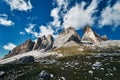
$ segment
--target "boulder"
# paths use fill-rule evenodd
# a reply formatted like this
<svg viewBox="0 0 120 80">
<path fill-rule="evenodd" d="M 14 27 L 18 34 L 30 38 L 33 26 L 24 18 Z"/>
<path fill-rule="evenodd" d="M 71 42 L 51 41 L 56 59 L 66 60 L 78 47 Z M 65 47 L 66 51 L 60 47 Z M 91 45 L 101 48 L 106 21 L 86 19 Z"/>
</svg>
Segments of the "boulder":
<svg viewBox="0 0 120 80">
<path fill-rule="evenodd" d="M 103 41 L 109 40 L 107 39 L 109 38 L 105 35 L 101 37 Z"/>
<path fill-rule="evenodd" d="M 51 75 L 45 71 L 43 69 L 43 72 L 42 70 L 38 76 L 38 80 L 50 80 L 51 79 Z"/>
<path fill-rule="evenodd" d="M 10 62 L 10 64 L 13 63 L 18 64 L 25 63 L 34 62 L 34 57 L 32 56 L 26 56 L 19 58 L 19 59 L 12 62 Z"/>
<path fill-rule="evenodd" d="M 0 76 L 2 76 L 6 73 L 4 71 L 0 71 Z"/>
</svg>

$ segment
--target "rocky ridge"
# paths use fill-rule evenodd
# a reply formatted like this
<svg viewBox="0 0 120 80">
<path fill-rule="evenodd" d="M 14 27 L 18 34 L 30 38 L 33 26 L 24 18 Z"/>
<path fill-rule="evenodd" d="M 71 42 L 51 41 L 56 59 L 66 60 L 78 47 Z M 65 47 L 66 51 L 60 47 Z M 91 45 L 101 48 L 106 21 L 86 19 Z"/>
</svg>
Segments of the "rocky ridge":
<svg viewBox="0 0 120 80">
<path fill-rule="evenodd" d="M 30 39 L 28 40 L 26 40 L 25 43 L 22 44 L 16 47 L 11 51 L 9 51 L 8 55 L 5 56 L 5 58 L 10 57 L 15 55 L 20 54 L 31 51 L 32 50 L 35 43 L 36 42 L 34 42 Z"/>
<path fill-rule="evenodd" d="M 52 48 L 53 43 L 53 39 L 52 35 L 48 35 L 47 38 L 44 34 L 44 36 L 38 38 L 36 42 L 34 42 L 30 39 L 25 41 L 26 42 L 16 47 L 5 56 L 5 58 L 12 57 L 12 56 L 20 54 L 31 51 L 36 50 L 44 49 L 46 51 Z"/>
<path fill-rule="evenodd" d="M 34 42 L 30 39 L 28 40 L 24 43 L 16 47 L 5 56 L 5 58 L 20 54 L 31 51 L 35 50 L 39 50 L 43 49 L 45 51 L 49 51 L 47 50 L 58 48 L 64 46 L 68 46 L 79 45 L 80 43 L 84 44 L 83 40 L 84 41 L 89 42 L 93 44 L 100 43 L 102 41 L 108 40 L 107 39 L 107 37 L 106 36 L 102 36 L 102 37 L 97 33 L 95 31 L 94 32 L 90 26 L 86 26 L 84 29 L 84 34 L 82 38 L 81 38 L 77 32 L 73 27 L 68 27 L 70 28 L 65 29 L 59 34 L 58 35 L 56 39 L 54 40 L 52 36 L 53 35 L 46 35 L 48 36 L 43 35 L 43 36 L 38 38 L 36 42 Z"/>
</svg>

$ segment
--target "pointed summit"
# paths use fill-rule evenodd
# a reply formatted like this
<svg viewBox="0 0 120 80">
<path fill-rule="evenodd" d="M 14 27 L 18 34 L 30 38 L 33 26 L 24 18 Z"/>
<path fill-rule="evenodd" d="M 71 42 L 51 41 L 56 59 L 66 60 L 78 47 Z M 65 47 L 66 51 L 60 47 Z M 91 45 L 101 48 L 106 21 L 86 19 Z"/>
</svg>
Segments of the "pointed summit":
<svg viewBox="0 0 120 80">
<path fill-rule="evenodd" d="M 80 41 L 80 36 L 79 35 L 73 27 L 68 27 L 70 28 L 65 29 L 59 34 L 54 42 L 54 45 L 52 46 L 57 47 L 62 46 L 66 43 L 70 41 L 73 41 L 79 43 Z"/>
<path fill-rule="evenodd" d="M 84 30 L 84 34 L 82 38 L 83 41 L 86 41 L 94 43 L 99 43 L 101 41 L 107 40 L 107 37 L 105 36 L 102 38 L 98 33 L 94 32 L 90 26 L 88 25 L 86 26 L 85 26 Z"/>
</svg>

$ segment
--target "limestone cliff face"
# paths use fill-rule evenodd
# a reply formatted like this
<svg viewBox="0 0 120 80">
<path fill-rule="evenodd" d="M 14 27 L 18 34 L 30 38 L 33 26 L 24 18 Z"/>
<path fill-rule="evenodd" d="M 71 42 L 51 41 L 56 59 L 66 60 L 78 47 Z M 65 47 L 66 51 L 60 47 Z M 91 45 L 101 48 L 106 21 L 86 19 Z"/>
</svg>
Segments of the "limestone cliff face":
<svg viewBox="0 0 120 80">
<path fill-rule="evenodd" d="M 84 34 L 82 38 L 83 41 L 88 41 L 94 43 L 98 43 L 102 41 L 107 40 L 107 37 L 105 36 L 101 37 L 98 33 L 94 32 L 90 26 L 86 26 L 84 29 Z"/>
<path fill-rule="evenodd" d="M 79 43 L 80 43 L 81 40 L 79 35 L 74 28 L 70 27 L 68 28 L 63 30 L 58 36 L 54 42 L 53 47 L 58 47 L 62 46 L 66 43 L 72 41 Z"/>
<path fill-rule="evenodd" d="M 45 46 L 45 51 L 46 51 L 52 48 L 54 40 L 52 36 L 53 35 L 48 35 L 47 38 L 48 42 L 46 48 Z"/>
<path fill-rule="evenodd" d="M 52 35 L 48 35 L 47 38 L 44 34 L 43 36 L 38 38 L 33 48 L 33 50 L 38 50 L 43 49 L 48 50 L 52 48 L 53 43 L 54 39 L 53 39 Z"/>
<path fill-rule="evenodd" d="M 36 42 L 33 48 L 33 50 L 34 50 L 38 49 L 41 45 L 42 41 L 43 40 L 39 37 Z"/>
<path fill-rule="evenodd" d="M 35 44 L 35 42 L 34 42 L 30 39 L 28 40 L 24 43 L 16 47 L 5 56 L 5 58 L 9 57 L 20 54 L 34 50 L 38 50 L 43 49 L 46 51 L 52 48 L 54 40 L 52 36 L 53 35 L 48 35 L 47 38 L 44 34 L 44 36 L 38 38 Z"/>
<path fill-rule="evenodd" d="M 19 54 L 27 52 L 32 50 L 35 43 L 30 39 L 28 40 L 26 40 L 25 43 L 22 44 L 16 47 L 11 51 L 8 53 L 9 54 L 4 57 L 9 57 Z"/>
</svg>

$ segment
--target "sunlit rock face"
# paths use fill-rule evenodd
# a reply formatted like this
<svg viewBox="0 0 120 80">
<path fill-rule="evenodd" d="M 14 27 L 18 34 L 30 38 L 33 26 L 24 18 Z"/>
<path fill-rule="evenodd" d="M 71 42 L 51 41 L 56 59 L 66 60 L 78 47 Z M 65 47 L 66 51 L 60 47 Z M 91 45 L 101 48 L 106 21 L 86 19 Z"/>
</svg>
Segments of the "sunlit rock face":
<svg viewBox="0 0 120 80">
<path fill-rule="evenodd" d="M 26 42 L 16 47 L 11 51 L 8 53 L 9 54 L 4 57 L 9 57 L 23 53 L 27 52 L 32 50 L 35 43 L 30 39 L 29 39 L 25 41 Z"/>
<path fill-rule="evenodd" d="M 108 39 L 107 36 L 102 36 L 102 37 L 97 33 L 94 31 L 93 31 L 91 27 L 87 25 L 88 26 L 85 26 L 84 30 L 84 34 L 82 38 L 83 41 L 88 41 L 94 43 L 98 43 L 102 41 L 104 41 Z"/>
<path fill-rule="evenodd" d="M 70 27 L 66 29 L 65 29 L 59 34 L 54 42 L 53 47 L 58 47 L 62 46 L 66 43 L 72 41 L 79 43 L 80 43 L 81 40 L 79 35 L 74 28 Z"/>
</svg>

